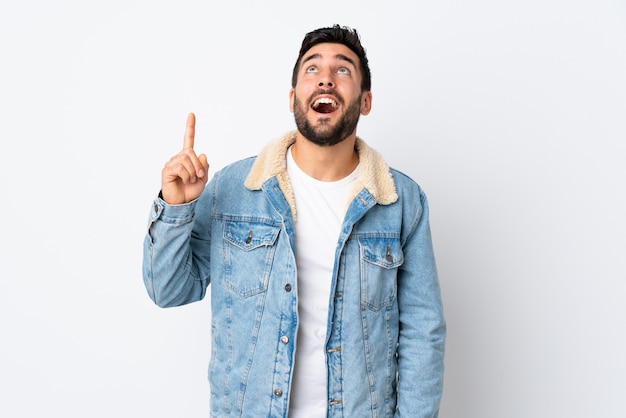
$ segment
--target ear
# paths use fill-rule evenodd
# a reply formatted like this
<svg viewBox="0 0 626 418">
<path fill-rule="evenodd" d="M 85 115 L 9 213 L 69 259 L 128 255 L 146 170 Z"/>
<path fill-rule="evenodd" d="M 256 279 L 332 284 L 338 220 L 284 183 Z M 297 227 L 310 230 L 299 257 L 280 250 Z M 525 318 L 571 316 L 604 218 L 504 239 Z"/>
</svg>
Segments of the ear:
<svg viewBox="0 0 626 418">
<path fill-rule="evenodd" d="M 289 92 L 289 104 L 290 112 L 293 113 L 294 111 L 295 92 L 295 91 L 292 87 Z"/>
<path fill-rule="evenodd" d="M 367 91 L 362 94 L 361 101 L 361 114 L 365 116 L 369 114 L 371 110 L 372 104 L 372 95 L 371 91 Z"/>
</svg>

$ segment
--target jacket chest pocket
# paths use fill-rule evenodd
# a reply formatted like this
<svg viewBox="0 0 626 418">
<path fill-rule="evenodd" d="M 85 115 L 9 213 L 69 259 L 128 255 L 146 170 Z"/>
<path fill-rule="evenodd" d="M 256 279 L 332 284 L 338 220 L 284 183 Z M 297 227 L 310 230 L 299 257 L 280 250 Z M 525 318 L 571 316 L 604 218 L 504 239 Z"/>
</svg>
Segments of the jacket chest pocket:
<svg viewBox="0 0 626 418">
<path fill-rule="evenodd" d="M 225 221 L 224 230 L 224 253 L 225 283 L 226 287 L 241 297 L 245 298 L 265 292 L 267 289 L 276 247 L 276 241 L 281 227 L 258 222 L 244 221 Z"/>
<path fill-rule="evenodd" d="M 398 267 L 402 265 L 404 260 L 400 240 L 397 238 L 359 238 L 360 257 L 361 305 L 374 311 L 378 311 L 383 308 L 393 305 L 397 295 L 397 275 Z"/>
</svg>

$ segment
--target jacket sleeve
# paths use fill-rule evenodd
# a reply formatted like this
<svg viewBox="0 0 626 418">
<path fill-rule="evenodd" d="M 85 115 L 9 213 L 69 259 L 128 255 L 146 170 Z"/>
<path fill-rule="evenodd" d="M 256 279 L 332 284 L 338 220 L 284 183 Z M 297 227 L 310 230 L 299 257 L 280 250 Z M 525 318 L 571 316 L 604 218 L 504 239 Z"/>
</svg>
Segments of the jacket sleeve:
<svg viewBox="0 0 626 418">
<path fill-rule="evenodd" d="M 405 225 L 410 229 L 404 247 L 405 261 L 398 273 L 398 296 L 400 327 L 398 350 L 398 393 L 396 417 L 429 418 L 437 418 L 443 389 L 444 352 L 446 329 L 429 224 L 427 198 L 419 189 L 419 205 L 411 205 L 420 208 L 408 221 L 413 224 Z"/>
<path fill-rule="evenodd" d="M 143 279 L 148 294 L 155 304 L 161 307 L 179 306 L 204 299 L 210 279 L 210 220 L 212 183 L 208 184 L 200 198 L 187 204 L 179 205 L 169 205 L 160 198 L 155 199 L 150 214 L 149 223 L 143 246 Z"/>
</svg>

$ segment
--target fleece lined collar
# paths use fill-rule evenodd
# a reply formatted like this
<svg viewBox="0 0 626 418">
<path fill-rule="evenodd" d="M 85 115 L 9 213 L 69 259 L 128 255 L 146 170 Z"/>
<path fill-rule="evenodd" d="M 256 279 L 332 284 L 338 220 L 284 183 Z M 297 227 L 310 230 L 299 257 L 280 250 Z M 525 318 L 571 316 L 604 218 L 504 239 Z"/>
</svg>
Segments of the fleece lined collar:
<svg viewBox="0 0 626 418">
<path fill-rule="evenodd" d="M 244 183 L 245 187 L 251 190 L 260 190 L 264 182 L 275 176 L 291 208 L 295 220 L 296 215 L 295 200 L 287 173 L 286 153 L 288 149 L 296 140 L 296 131 L 291 131 L 281 138 L 267 144 L 256 159 Z M 368 190 L 378 204 L 387 205 L 396 202 L 398 197 L 392 175 L 387 165 L 380 154 L 369 146 L 361 139 L 357 137 L 355 145 L 360 164 L 355 185 L 350 197 L 350 201 L 364 188 Z"/>
</svg>

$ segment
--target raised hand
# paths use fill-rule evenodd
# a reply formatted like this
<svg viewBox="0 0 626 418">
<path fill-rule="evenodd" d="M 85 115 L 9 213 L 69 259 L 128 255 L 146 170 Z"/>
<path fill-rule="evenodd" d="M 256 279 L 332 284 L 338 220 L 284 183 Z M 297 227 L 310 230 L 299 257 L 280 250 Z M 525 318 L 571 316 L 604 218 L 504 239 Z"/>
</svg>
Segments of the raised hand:
<svg viewBox="0 0 626 418">
<path fill-rule="evenodd" d="M 166 163 L 162 171 L 162 192 L 163 200 L 169 204 L 181 204 L 190 202 L 199 197 L 204 189 L 208 179 L 208 172 L 209 166 L 205 153 L 197 156 L 194 150 L 195 124 L 195 115 L 190 113 L 187 119 L 183 149 Z"/>
</svg>

